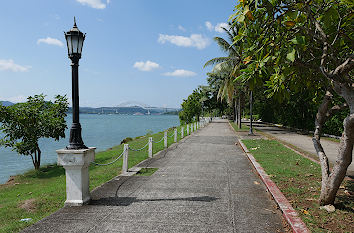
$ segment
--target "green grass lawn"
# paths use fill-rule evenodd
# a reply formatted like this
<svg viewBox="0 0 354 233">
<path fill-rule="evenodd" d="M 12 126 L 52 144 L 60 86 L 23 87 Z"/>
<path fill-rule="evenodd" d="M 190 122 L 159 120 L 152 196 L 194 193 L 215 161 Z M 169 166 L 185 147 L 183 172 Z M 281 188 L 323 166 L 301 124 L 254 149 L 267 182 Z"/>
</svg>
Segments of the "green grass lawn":
<svg viewBox="0 0 354 233">
<path fill-rule="evenodd" d="M 236 132 L 244 132 L 249 131 L 249 127 L 244 123 L 241 124 L 241 129 L 239 129 L 237 125 L 232 121 L 230 121 L 231 126 L 233 127 Z"/>
<path fill-rule="evenodd" d="M 0 232 L 17 232 L 47 216 L 56 211 L 63 206 L 66 197 L 65 170 L 57 165 L 49 165 L 43 167 L 37 172 L 33 170 L 21 175 L 16 176 L 12 181 L 0 186 Z M 122 158 L 116 162 L 107 166 L 99 166 L 91 165 L 89 169 L 90 177 L 90 190 L 110 180 L 121 172 L 122 164 Z M 123 145 L 119 145 L 105 151 L 96 153 L 95 162 L 101 164 L 108 163 L 114 160 L 123 150 Z M 132 148 L 137 149 L 143 147 L 148 141 L 148 137 L 153 137 L 153 140 L 158 141 L 163 137 L 163 131 L 152 135 L 147 135 L 143 137 L 139 137 L 128 143 Z M 148 146 L 144 150 L 137 152 L 133 151 L 129 151 L 129 155 L 128 166 L 129 168 L 148 158 Z M 165 148 L 162 140 L 160 143 L 153 144 L 153 154 Z M 174 143 L 174 137 L 168 137 L 168 146 Z M 32 218 L 33 220 L 29 222 L 19 222 L 25 218 Z M 172 135 L 174 128 L 168 130 L 168 135 Z M 178 133 L 178 141 L 182 138 Z M 184 126 L 185 134 L 186 137 L 186 127 Z M 179 133 L 181 127 L 177 127 Z"/>
<path fill-rule="evenodd" d="M 309 160 L 287 148 L 280 143 L 274 140 L 269 140 L 260 139 L 256 140 L 242 140 L 249 150 L 271 178 L 277 185 L 312 232 L 354 232 L 354 204 L 353 197 L 348 193 L 353 192 L 354 184 L 348 180 L 343 183 L 338 193 L 336 201 L 336 210 L 333 214 L 319 208 L 318 200 L 321 186 L 321 170 L 320 165 Z"/>
<path fill-rule="evenodd" d="M 143 168 L 138 172 L 137 172 L 136 176 L 150 176 L 159 169 L 157 168 Z"/>
</svg>

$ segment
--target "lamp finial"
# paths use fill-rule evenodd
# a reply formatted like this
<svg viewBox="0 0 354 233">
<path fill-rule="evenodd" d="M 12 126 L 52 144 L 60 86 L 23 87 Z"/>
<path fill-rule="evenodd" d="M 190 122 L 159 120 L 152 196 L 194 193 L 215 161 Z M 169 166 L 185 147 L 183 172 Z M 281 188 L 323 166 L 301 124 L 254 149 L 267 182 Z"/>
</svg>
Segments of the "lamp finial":
<svg viewBox="0 0 354 233">
<path fill-rule="evenodd" d="M 74 27 L 77 28 L 75 15 L 74 17 Z"/>
</svg>

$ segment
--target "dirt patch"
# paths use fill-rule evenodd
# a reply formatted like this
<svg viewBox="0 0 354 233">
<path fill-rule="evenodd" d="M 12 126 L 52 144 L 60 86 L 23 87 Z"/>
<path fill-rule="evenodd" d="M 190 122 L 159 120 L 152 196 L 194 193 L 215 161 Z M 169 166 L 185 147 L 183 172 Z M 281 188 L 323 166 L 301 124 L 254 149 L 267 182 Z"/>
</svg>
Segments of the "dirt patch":
<svg viewBox="0 0 354 233">
<path fill-rule="evenodd" d="M 27 210 L 29 212 L 34 212 L 36 209 L 36 199 L 32 198 L 32 199 L 25 200 L 24 202 L 20 203 L 19 208 L 21 208 Z"/>
<path fill-rule="evenodd" d="M 10 176 L 9 180 L 5 183 L 4 184 L 0 184 L 0 188 L 5 187 L 3 188 L 10 186 L 17 185 L 19 184 L 17 180 L 16 182 L 16 176 Z"/>
<path fill-rule="evenodd" d="M 324 232 L 354 232 L 353 220 L 354 221 L 353 215 L 354 209 L 353 203 L 354 197 L 352 192 L 353 182 L 351 179 L 346 178 L 338 191 L 336 201 L 335 203 L 336 211 L 332 213 L 329 213 L 319 208 L 318 200 L 320 193 L 320 177 L 309 176 L 303 179 L 297 177 L 291 178 L 287 182 L 283 180 L 276 183 L 291 204 L 298 212 L 306 222 L 307 226 L 315 231 Z M 302 190 L 298 194 L 287 190 L 291 187 Z"/>
<path fill-rule="evenodd" d="M 10 176 L 9 180 L 3 185 L 15 185 L 16 181 L 15 180 L 16 176 Z"/>
<path fill-rule="evenodd" d="M 242 140 L 247 139 L 267 139 L 266 137 L 262 135 L 255 132 L 254 131 L 254 135 L 249 135 L 249 132 L 247 131 L 237 131 L 236 133 Z"/>
</svg>

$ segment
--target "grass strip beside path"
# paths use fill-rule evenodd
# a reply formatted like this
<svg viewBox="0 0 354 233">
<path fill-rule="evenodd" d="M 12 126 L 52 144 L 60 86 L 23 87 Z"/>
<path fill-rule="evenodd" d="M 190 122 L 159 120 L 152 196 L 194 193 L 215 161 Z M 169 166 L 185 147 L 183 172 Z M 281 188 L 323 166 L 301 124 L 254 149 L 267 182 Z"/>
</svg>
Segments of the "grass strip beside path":
<svg viewBox="0 0 354 233">
<path fill-rule="evenodd" d="M 62 167 L 55 165 L 48 165 L 43 167 L 37 172 L 33 170 L 16 176 L 9 182 L 0 186 L 0 232 L 17 232 L 49 215 L 63 207 L 66 197 L 65 171 Z M 89 167 L 90 181 L 90 191 L 120 174 L 122 166 L 122 158 L 116 162 L 107 166 L 98 166 L 92 165 Z M 123 145 L 119 145 L 104 151 L 96 153 L 95 162 L 101 164 L 109 163 L 122 153 L 123 149 Z M 148 137 L 153 137 L 154 142 L 160 140 L 163 136 L 163 131 L 155 134 L 136 138 L 128 143 L 132 148 L 137 149 L 142 148 L 148 141 Z M 130 168 L 142 161 L 148 158 L 148 146 L 143 151 L 129 151 L 128 167 Z M 154 154 L 164 149 L 163 139 L 160 143 L 153 143 L 153 152 Z M 168 137 L 168 146 L 174 143 L 174 137 Z M 31 218 L 33 221 L 25 222 L 20 222 L 20 219 Z M 175 127 L 168 129 L 168 135 L 172 135 Z M 186 127 L 184 126 L 184 134 L 186 137 Z M 181 140 L 180 132 L 179 134 L 177 140 Z M 180 131 L 181 126 L 176 128 Z"/>
<path fill-rule="evenodd" d="M 249 131 L 249 127 L 244 123 L 241 124 L 241 129 L 239 129 L 237 125 L 234 121 L 230 121 L 230 123 L 233 128 L 236 132 L 247 132 Z"/>
<path fill-rule="evenodd" d="M 319 164 L 315 163 L 287 148 L 280 143 L 274 140 L 256 139 L 258 140 L 242 140 L 242 141 L 260 164 L 286 197 L 312 232 L 354 232 L 354 203 L 352 194 L 354 186 L 354 182 L 348 180 L 344 181 L 338 193 L 335 206 L 337 211 L 329 213 L 325 210 L 321 210 L 318 201 L 321 185 L 321 169 Z"/>
</svg>

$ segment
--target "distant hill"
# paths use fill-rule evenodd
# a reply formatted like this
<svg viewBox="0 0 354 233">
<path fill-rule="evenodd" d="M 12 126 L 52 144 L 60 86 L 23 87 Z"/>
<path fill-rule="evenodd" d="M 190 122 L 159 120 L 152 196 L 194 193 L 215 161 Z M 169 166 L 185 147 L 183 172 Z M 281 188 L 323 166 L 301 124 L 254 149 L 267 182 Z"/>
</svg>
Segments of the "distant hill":
<svg viewBox="0 0 354 233">
<path fill-rule="evenodd" d="M 174 112 L 179 111 L 179 109 L 173 108 L 166 108 L 152 107 L 144 108 L 140 106 L 133 106 L 129 107 L 102 107 L 98 108 L 84 107 L 80 107 L 80 113 L 93 114 L 112 114 L 133 115 L 158 115 L 165 114 L 169 112 Z M 68 112 L 70 113 L 72 112 L 72 108 L 70 107 Z"/>
<path fill-rule="evenodd" d="M 1 101 L 0 99 L 0 103 L 4 106 L 9 106 L 14 105 L 14 103 L 7 101 Z"/>
<path fill-rule="evenodd" d="M 87 107 L 80 107 L 80 113 L 93 114 L 110 114 L 133 115 L 178 115 L 178 114 L 181 109 L 177 108 L 152 107 L 138 102 L 136 102 L 130 101 L 132 102 L 127 102 L 123 103 L 116 107 L 101 107 L 97 108 Z M 0 99 L 0 103 L 4 106 L 10 106 L 16 104 L 8 101 L 1 101 Z M 72 113 L 72 108 L 70 107 L 68 111 L 70 113 Z"/>
<path fill-rule="evenodd" d="M 135 105 L 137 106 L 129 106 L 107 107 L 101 107 L 97 108 L 87 107 L 80 107 L 80 113 L 93 114 L 111 114 L 132 115 L 160 115 L 164 114 L 171 115 L 178 115 L 178 112 L 182 109 L 174 108 L 173 108 L 151 107 L 146 105 L 145 106 L 141 106 Z M 10 106 L 16 104 L 8 101 L 1 101 L 0 99 L 0 103 L 4 106 Z M 70 113 L 72 113 L 72 108 L 70 107 L 68 111 Z"/>
<path fill-rule="evenodd" d="M 171 111 L 169 112 L 162 113 L 165 115 L 179 115 L 179 111 Z"/>
</svg>

